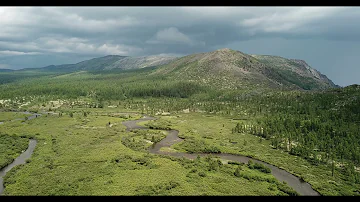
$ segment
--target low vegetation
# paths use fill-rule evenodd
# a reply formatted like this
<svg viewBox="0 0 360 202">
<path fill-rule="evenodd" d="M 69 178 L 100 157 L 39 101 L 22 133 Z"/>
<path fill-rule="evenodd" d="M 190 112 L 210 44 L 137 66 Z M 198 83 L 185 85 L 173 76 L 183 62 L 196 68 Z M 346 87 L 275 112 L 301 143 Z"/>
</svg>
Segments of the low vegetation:
<svg viewBox="0 0 360 202">
<path fill-rule="evenodd" d="M 24 151 L 27 149 L 29 143 L 29 139 L 24 137 L 13 135 L 4 134 L 0 133 L 0 170 L 9 164 L 19 155 Z"/>
<path fill-rule="evenodd" d="M 150 146 L 160 141 L 164 138 L 166 137 L 166 132 L 161 131 L 147 130 L 133 130 L 134 133 L 130 135 L 126 136 L 122 138 L 122 143 L 126 146 L 134 150 L 139 151 L 146 151 L 149 147 Z"/>
<path fill-rule="evenodd" d="M 138 148 L 146 148 L 124 145 L 123 138 L 135 139 L 135 142 L 159 141 L 166 135 L 161 130 L 135 130 L 131 132 L 126 131 L 121 122 L 125 120 L 107 112 L 93 109 L 85 117 L 81 110 L 73 112 L 73 118 L 66 114 L 42 116 L 36 119 L 29 120 L 24 122 L 11 122 L 0 125 L 0 130 L 6 130 L 11 134 L 20 134 L 25 131 L 33 135 L 39 140 L 34 152 L 27 164 L 16 167 L 6 174 L 4 180 L 5 190 L 4 195 L 290 195 L 278 185 L 276 180 L 272 175 L 245 167 L 242 172 L 245 177 L 237 177 L 233 175 L 237 166 L 224 164 L 219 159 L 209 158 L 199 158 L 194 161 L 186 159 L 155 155 Z M 110 120 L 112 127 L 106 125 Z"/>
</svg>

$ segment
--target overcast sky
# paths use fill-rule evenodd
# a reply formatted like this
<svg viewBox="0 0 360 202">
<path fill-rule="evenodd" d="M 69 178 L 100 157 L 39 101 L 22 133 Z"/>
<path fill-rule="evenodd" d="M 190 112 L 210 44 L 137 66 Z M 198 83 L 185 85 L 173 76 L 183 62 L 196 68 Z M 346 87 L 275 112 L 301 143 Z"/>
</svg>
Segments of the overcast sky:
<svg viewBox="0 0 360 202">
<path fill-rule="evenodd" d="M 356 7 L 0 7 L 0 68 L 11 68 L 16 69 L 32 67 L 40 67 L 55 64 L 75 63 L 90 58 L 107 55 L 120 55 L 135 56 L 165 54 L 181 56 L 194 53 L 211 51 L 225 47 L 251 54 L 257 54 L 276 55 L 288 58 L 303 59 L 311 66 L 326 75 L 338 85 L 344 86 L 356 83 L 360 85 L 360 69 L 358 65 L 360 61 L 360 8 Z"/>
</svg>

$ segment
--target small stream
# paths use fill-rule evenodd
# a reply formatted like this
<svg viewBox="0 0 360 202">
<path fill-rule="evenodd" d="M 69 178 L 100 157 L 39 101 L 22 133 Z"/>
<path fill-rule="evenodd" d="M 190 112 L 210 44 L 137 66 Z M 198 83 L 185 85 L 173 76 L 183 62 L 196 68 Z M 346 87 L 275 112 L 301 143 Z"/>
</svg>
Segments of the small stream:
<svg viewBox="0 0 360 202">
<path fill-rule="evenodd" d="M 27 159 L 29 159 L 31 156 L 36 146 L 37 142 L 36 140 L 30 138 L 29 145 L 26 151 L 20 154 L 13 162 L 2 169 L 0 171 L 0 195 L 3 193 L 4 189 L 3 182 L 3 178 L 6 174 L 8 172 L 14 167 L 18 165 L 25 164 Z"/>
<path fill-rule="evenodd" d="M 284 181 L 291 187 L 301 195 L 310 196 L 321 196 L 318 192 L 313 189 L 309 183 L 301 181 L 298 177 L 286 171 L 275 166 L 262 161 L 245 156 L 231 154 L 221 153 L 219 154 L 210 154 L 213 156 L 217 156 L 221 158 L 221 159 L 235 161 L 244 163 L 248 163 L 249 160 L 259 163 L 263 164 L 270 168 L 272 174 L 278 181 L 282 182 Z M 149 148 L 149 152 L 154 154 L 167 155 L 177 157 L 184 157 L 190 159 L 195 159 L 198 155 L 203 157 L 209 155 L 204 153 L 195 153 L 173 152 L 164 152 L 160 151 L 160 148 L 165 147 L 169 147 L 174 144 L 184 140 L 178 137 L 179 131 L 175 130 L 168 130 L 169 134 L 163 139 L 159 142 L 153 146 Z M 128 131 L 132 129 L 149 129 L 149 128 L 142 126 L 137 125 L 139 122 L 151 120 L 155 120 L 156 118 L 148 116 L 144 116 L 143 118 L 136 120 L 124 121 L 123 123 L 127 128 Z"/>
<path fill-rule="evenodd" d="M 1 196 L 4 190 L 3 178 L 6 174 L 8 172 L 14 167 L 18 165 L 25 164 L 27 159 L 29 159 L 31 156 L 36 146 L 37 142 L 35 139 L 30 139 L 28 148 L 16 158 L 13 162 L 2 169 L 0 171 L 0 194 Z M 32 115 L 26 118 L 29 120 L 30 120 L 38 117 L 42 115 L 40 114 L 28 112 L 22 112 L 25 114 L 30 114 Z M 21 118 L 12 120 L 10 121 L 25 120 L 27 120 L 26 119 L 24 118 Z M 5 122 L 0 122 L 0 124 L 3 124 Z"/>
<path fill-rule="evenodd" d="M 27 120 L 30 120 L 38 117 L 42 115 L 42 114 L 37 113 L 33 113 L 25 111 L 26 112 L 22 112 L 23 114 L 32 115 L 30 116 L 29 117 L 28 115 Z M 6 121 L 0 122 L 0 124 L 4 124 L 6 122 L 19 121 L 26 120 L 26 118 L 19 118 L 15 119 Z M 14 112 L 19 112 L 17 111 L 11 111 Z"/>
</svg>

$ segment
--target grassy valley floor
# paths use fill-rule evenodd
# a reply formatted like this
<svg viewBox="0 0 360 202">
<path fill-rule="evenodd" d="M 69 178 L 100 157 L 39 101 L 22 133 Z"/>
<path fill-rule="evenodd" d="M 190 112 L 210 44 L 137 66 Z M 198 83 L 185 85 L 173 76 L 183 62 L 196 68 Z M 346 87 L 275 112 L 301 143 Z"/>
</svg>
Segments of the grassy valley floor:
<svg viewBox="0 0 360 202">
<path fill-rule="evenodd" d="M 135 133 L 126 131 L 121 122 L 128 119 L 138 119 L 140 115 L 132 114 L 128 117 L 123 115 L 115 114 L 115 110 L 85 109 L 90 113 L 84 115 L 82 109 L 73 110 L 73 118 L 69 113 L 46 115 L 23 122 L 19 121 L 7 122 L 0 125 L 0 132 L 20 136 L 37 139 L 38 143 L 32 156 L 27 164 L 18 166 L 12 169 L 4 178 L 5 186 L 4 195 L 288 195 L 290 188 L 279 182 L 270 174 L 250 169 L 245 165 L 233 165 L 223 164 L 213 159 L 203 158 L 194 161 L 183 159 L 176 159 L 149 154 L 141 149 L 133 149 L 143 145 L 149 145 L 149 140 L 140 137 Z M 124 145 L 123 140 L 132 136 L 130 140 L 135 142 L 133 148 Z M 237 169 L 241 170 L 242 178 L 234 174 Z M 159 134 L 148 129 L 147 133 Z"/>
<path fill-rule="evenodd" d="M 224 153 L 239 154 L 253 157 L 260 160 L 264 161 L 286 170 L 291 173 L 303 178 L 305 181 L 309 182 L 316 191 L 323 195 L 360 195 L 360 187 L 350 183 L 346 180 L 340 169 L 336 170 L 333 177 L 331 171 L 331 166 L 322 164 L 314 165 L 302 158 L 292 155 L 280 150 L 273 149 L 270 141 L 253 135 L 242 133 L 231 133 L 238 120 L 234 120 L 230 117 L 197 113 L 185 113 L 178 116 L 162 116 L 159 120 L 141 123 L 138 125 L 156 125 L 170 127 L 179 130 L 179 137 L 184 138 L 183 142 L 172 145 L 172 152 L 202 152 L 211 149 Z"/>
</svg>

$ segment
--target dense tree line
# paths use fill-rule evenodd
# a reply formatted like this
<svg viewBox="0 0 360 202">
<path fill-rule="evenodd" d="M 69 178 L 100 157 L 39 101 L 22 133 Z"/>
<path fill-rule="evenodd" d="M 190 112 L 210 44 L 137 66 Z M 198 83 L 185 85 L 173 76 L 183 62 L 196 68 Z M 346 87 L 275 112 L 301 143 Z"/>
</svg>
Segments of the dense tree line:
<svg viewBox="0 0 360 202">
<path fill-rule="evenodd" d="M 72 99 L 83 96 L 106 100 L 124 100 L 130 98 L 163 97 L 187 98 L 196 93 L 206 90 L 196 82 L 182 81 L 175 81 L 163 79 L 155 77 L 151 77 L 147 79 L 143 79 L 139 77 L 135 77 L 132 79 L 120 79 L 112 76 L 104 75 L 79 74 L 62 78 L 61 76 L 49 78 L 50 77 L 44 77 L 12 83 L 11 85 L 0 85 L 0 96 L 3 98 L 13 98 L 19 96 L 26 96 L 35 95 L 39 96 L 44 95 L 55 95 L 63 98 Z"/>
<path fill-rule="evenodd" d="M 253 115 L 257 113 L 259 116 L 253 119 L 253 123 L 245 122 L 240 122 L 233 128 L 233 132 L 240 133 L 248 133 L 262 137 L 270 140 L 275 149 L 283 149 L 294 155 L 300 156 L 316 164 L 321 163 L 326 163 L 334 167 L 334 162 L 345 164 L 344 170 L 353 182 L 360 183 L 360 175 L 354 169 L 354 165 L 360 166 L 360 121 L 359 105 L 360 91 L 356 86 L 351 86 L 343 89 L 339 89 L 318 93 L 287 93 L 286 96 L 279 94 L 275 94 L 271 96 L 264 96 L 258 99 L 252 98 L 251 102 L 246 100 L 243 103 L 253 109 Z"/>
</svg>

